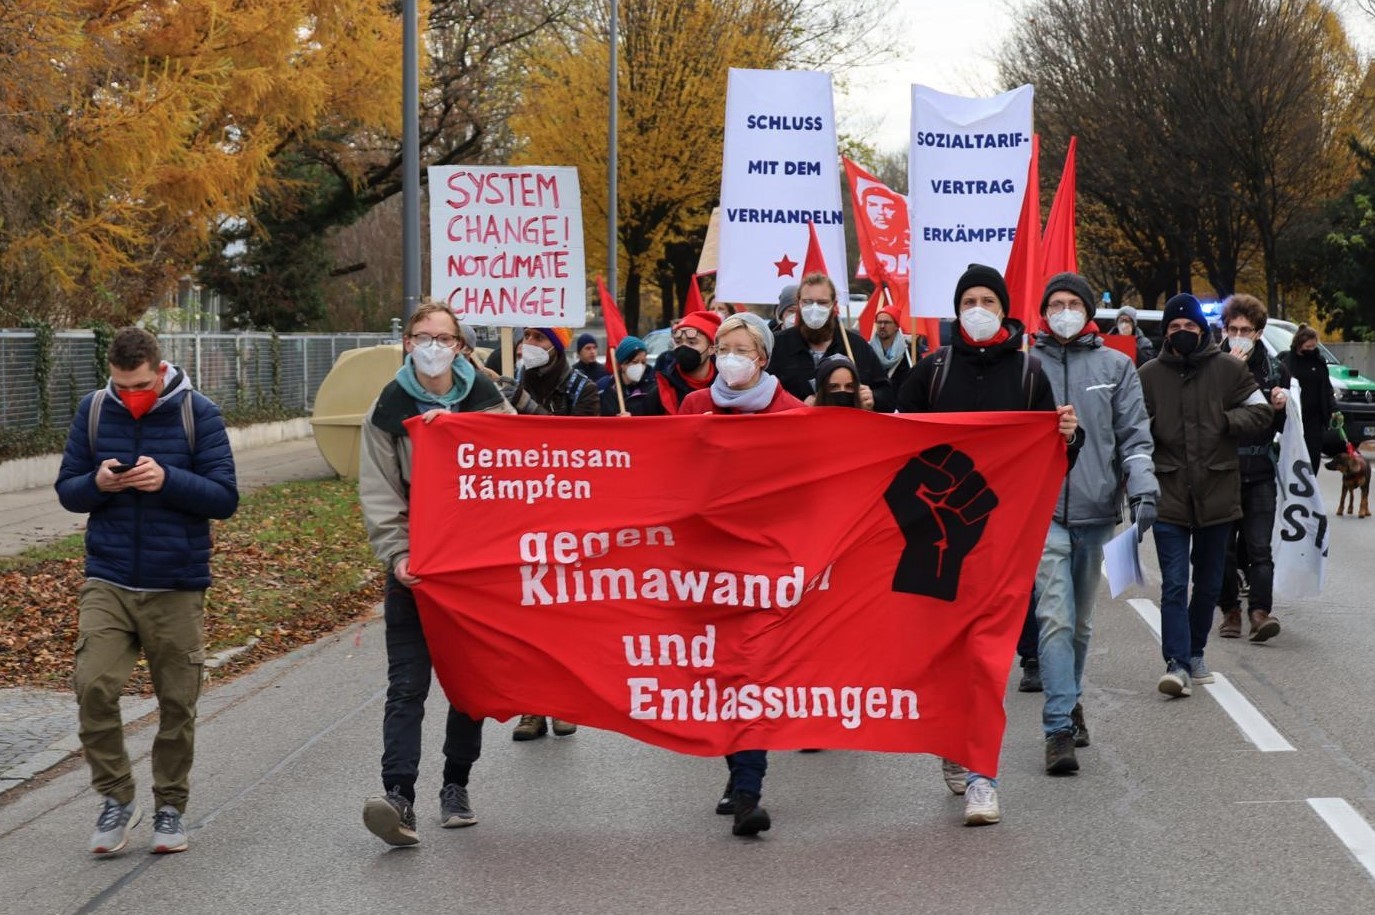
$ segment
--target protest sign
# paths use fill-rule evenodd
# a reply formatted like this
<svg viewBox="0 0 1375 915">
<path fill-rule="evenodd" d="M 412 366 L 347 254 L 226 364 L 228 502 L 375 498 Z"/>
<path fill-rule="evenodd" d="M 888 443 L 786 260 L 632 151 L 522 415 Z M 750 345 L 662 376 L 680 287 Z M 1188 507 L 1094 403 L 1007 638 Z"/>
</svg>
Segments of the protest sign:
<svg viewBox="0 0 1375 915">
<path fill-rule="evenodd" d="M 1272 552 L 1274 564 L 1273 588 L 1275 595 L 1292 600 L 1317 597 L 1322 590 L 1329 539 L 1328 519 L 1317 484 L 1317 473 L 1311 462 L 1303 434 L 1300 388 L 1298 380 L 1292 380 L 1286 405 L 1286 424 L 1281 436 L 1278 464 L 1278 501 L 1272 537 Z"/>
</svg>

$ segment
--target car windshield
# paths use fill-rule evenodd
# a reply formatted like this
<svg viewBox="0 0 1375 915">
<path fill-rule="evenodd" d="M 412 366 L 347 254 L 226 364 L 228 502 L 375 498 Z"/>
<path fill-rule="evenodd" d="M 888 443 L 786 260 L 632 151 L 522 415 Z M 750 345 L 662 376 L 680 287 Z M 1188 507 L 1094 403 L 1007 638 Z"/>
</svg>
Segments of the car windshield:
<svg viewBox="0 0 1375 915">
<path fill-rule="evenodd" d="M 1277 353 L 1282 353 L 1289 350 L 1295 333 L 1288 328 L 1275 323 L 1268 323 L 1263 332 Z M 1330 365 L 1339 365 L 1343 363 L 1319 341 L 1318 348 L 1325 362 Z"/>
</svg>

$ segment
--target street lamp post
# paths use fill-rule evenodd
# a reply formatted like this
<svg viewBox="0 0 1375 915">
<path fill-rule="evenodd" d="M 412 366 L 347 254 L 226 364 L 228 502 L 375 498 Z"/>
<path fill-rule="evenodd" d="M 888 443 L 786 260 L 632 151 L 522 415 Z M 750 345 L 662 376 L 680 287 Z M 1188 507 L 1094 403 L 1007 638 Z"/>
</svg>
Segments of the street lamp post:
<svg viewBox="0 0 1375 915">
<path fill-rule="evenodd" d="M 420 194 L 419 170 L 418 27 L 418 0 L 403 0 L 403 160 L 402 164 L 403 184 L 403 316 L 408 320 L 420 302 L 420 221 L 419 216 Z"/>
<path fill-rule="evenodd" d="M 613 297 L 617 297 L 617 237 L 618 233 L 617 202 L 617 169 L 618 147 L 617 133 L 618 117 L 618 0 L 610 0 L 609 111 L 608 142 L 609 146 L 608 163 L 608 231 L 607 274 L 608 286 Z"/>
</svg>

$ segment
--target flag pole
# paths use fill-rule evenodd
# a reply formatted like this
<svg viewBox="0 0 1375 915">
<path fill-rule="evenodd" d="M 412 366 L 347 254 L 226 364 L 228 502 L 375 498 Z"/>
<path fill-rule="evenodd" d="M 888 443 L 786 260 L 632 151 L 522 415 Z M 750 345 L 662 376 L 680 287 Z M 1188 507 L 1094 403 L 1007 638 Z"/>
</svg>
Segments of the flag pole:
<svg viewBox="0 0 1375 915">
<path fill-rule="evenodd" d="M 615 385 L 620 414 L 626 412 L 624 392 L 622 386 L 621 378 L 619 374 L 619 363 L 616 357 L 614 349 L 609 352 L 613 367 L 613 381 Z"/>
</svg>

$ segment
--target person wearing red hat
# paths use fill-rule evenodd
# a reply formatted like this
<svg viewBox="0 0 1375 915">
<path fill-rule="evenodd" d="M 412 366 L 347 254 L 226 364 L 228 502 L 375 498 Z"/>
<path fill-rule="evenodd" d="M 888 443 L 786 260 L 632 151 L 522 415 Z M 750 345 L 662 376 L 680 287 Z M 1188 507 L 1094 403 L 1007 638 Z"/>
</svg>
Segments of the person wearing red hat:
<svg viewBox="0 0 1375 915">
<path fill-rule="evenodd" d="M 693 392 L 708 389 L 717 376 L 714 356 L 716 336 L 722 322 L 721 315 L 707 311 L 697 311 L 686 315 L 672 330 L 674 349 L 660 356 L 655 367 L 661 403 L 666 414 L 673 415 L 678 413 L 683 399 Z"/>
<path fill-rule="evenodd" d="M 901 310 L 897 304 L 891 303 L 879 309 L 874 321 L 873 333 L 869 342 L 882 368 L 890 380 L 893 390 L 898 391 L 912 367 L 908 336 L 901 331 Z"/>
</svg>

